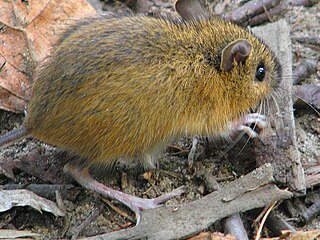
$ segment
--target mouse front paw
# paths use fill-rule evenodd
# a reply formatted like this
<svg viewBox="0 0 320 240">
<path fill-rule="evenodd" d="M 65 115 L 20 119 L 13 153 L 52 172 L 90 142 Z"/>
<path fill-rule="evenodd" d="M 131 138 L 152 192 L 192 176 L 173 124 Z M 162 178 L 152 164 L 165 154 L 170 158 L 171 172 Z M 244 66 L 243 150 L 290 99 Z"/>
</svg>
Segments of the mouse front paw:
<svg viewBox="0 0 320 240">
<path fill-rule="evenodd" d="M 257 131 L 254 131 L 258 129 L 257 128 L 261 130 L 265 128 L 267 126 L 266 117 L 267 116 L 257 113 L 251 113 L 243 116 L 232 125 L 231 129 L 231 133 L 241 132 L 245 132 L 250 138 L 255 138 L 259 135 Z M 254 124 L 253 128 L 252 128 L 249 126 L 253 124 Z"/>
</svg>

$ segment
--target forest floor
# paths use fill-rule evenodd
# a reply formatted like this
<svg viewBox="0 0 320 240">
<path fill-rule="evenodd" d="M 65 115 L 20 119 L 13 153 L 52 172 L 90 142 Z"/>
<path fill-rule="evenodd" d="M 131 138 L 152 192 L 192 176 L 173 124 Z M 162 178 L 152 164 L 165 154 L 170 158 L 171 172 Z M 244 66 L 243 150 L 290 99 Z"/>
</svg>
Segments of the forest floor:
<svg viewBox="0 0 320 240">
<path fill-rule="evenodd" d="M 66 212 L 65 217 L 57 217 L 45 211 L 40 212 L 30 207 L 14 207 L 7 211 L 0 213 L 0 229 L 27 230 L 41 234 L 34 239 L 52 239 L 71 238 L 78 230 L 80 225 L 94 213 L 93 220 L 79 232 L 79 236 L 92 236 L 133 226 L 136 224 L 112 209 L 104 202 L 98 194 L 88 191 L 77 185 L 73 179 L 63 173 L 63 168 L 66 158 L 64 154 L 53 147 L 41 142 L 28 138 L 0 151 L 0 159 L 6 159 L 19 160 L 19 168 L 13 170 L 14 180 L 0 173 L 0 186 L 15 188 L 17 183 L 23 186 L 34 185 L 37 193 L 52 201 L 56 201 L 55 189 L 60 190 Z M 94 177 L 107 185 L 130 194 L 147 198 L 155 197 L 181 186 L 187 186 L 187 192 L 181 196 L 168 201 L 168 205 L 194 201 L 222 187 L 242 175 L 250 172 L 256 168 L 255 158 L 251 156 L 254 144 L 245 136 L 236 143 L 220 140 L 213 143 L 208 143 L 207 139 L 200 139 L 197 149 L 194 162 L 189 165 L 188 158 L 192 144 L 192 138 L 181 139 L 172 143 L 160 157 L 158 170 L 146 171 L 140 167 L 131 169 L 125 168 L 120 165 L 113 169 L 94 169 Z M 305 60 L 311 60 L 317 63 L 318 71 L 303 81 L 320 87 L 320 45 L 300 43 L 293 37 L 315 36 L 320 37 L 320 2 L 310 7 L 290 7 L 281 16 L 277 16 L 272 20 L 286 19 L 291 28 L 293 55 L 292 63 L 294 68 L 298 66 Z M 302 164 L 307 170 L 310 166 L 320 168 L 320 117 L 317 111 L 304 103 L 299 102 L 294 106 L 295 126 L 296 136 Z M 123 1 L 117 4 L 112 1 L 100 2 L 96 0 L 91 0 L 92 4 L 96 7 L 99 13 L 112 12 L 122 12 L 135 13 L 134 1 Z M 153 12 L 157 16 L 164 14 L 174 14 L 173 1 L 155 0 L 148 1 L 139 8 L 140 12 Z M 25 115 L 0 110 L 0 133 L 2 134 L 21 125 Z M 320 217 L 316 217 L 305 226 L 281 207 L 275 211 L 298 229 L 320 229 Z M 291 202 L 299 202 L 306 207 L 319 200 L 319 188 L 315 182 L 304 196 L 295 197 Z M 221 2 L 213 9 L 218 13 L 230 11 L 239 7 L 244 1 L 236 1 L 226 0 Z M 257 214 L 252 212 L 242 214 L 250 238 L 254 237 L 254 229 L 249 225 Z M 214 224 L 210 231 L 223 231 L 222 222 L 218 221 Z M 134 218 L 134 214 L 117 202 L 112 203 Z M 213 177 L 216 185 L 207 182 Z M 46 184 L 44 188 L 40 188 L 42 184 Z M 52 193 L 47 193 L 48 188 Z"/>
</svg>

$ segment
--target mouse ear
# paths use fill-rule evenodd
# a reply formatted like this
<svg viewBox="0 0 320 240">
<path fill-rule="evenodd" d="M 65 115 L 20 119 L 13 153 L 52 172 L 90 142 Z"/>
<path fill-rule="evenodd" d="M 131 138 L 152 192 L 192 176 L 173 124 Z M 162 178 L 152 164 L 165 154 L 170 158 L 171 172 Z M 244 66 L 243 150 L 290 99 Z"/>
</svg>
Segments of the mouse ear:
<svg viewBox="0 0 320 240">
<path fill-rule="evenodd" d="M 250 43 L 245 39 L 239 39 L 234 41 L 229 44 L 222 50 L 221 57 L 220 69 L 223 71 L 230 71 L 232 70 L 234 61 L 235 61 L 239 64 L 240 63 L 244 63 L 246 60 L 250 52 L 252 47 Z"/>
<path fill-rule="evenodd" d="M 184 20 L 204 19 L 209 19 L 213 14 L 210 10 L 206 0 L 178 0 L 175 4 L 175 8 L 176 10 L 182 18 Z"/>
</svg>

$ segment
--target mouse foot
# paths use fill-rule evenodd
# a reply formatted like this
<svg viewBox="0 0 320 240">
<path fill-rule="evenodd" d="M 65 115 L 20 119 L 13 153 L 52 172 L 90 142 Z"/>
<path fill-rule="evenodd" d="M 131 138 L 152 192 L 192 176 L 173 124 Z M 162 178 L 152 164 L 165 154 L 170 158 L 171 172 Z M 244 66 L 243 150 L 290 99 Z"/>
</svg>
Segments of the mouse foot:
<svg viewBox="0 0 320 240">
<path fill-rule="evenodd" d="M 172 198 L 180 195 L 186 191 L 186 187 L 183 186 L 176 189 L 171 192 L 162 195 L 156 198 L 148 199 L 136 197 L 108 187 L 92 178 L 89 173 L 88 168 L 81 169 L 70 164 L 65 164 L 64 171 L 72 175 L 77 182 L 81 185 L 87 189 L 94 191 L 100 194 L 105 197 L 111 198 L 117 200 L 125 205 L 131 209 L 135 213 L 137 222 L 135 223 L 138 225 L 141 219 L 141 211 L 143 210 L 155 208 L 161 206 L 161 204 L 168 200 Z"/>
<path fill-rule="evenodd" d="M 259 135 L 258 134 L 255 130 L 257 126 L 260 129 L 262 129 L 266 127 L 267 125 L 266 120 L 266 116 L 258 113 L 250 113 L 252 114 L 247 114 L 243 116 L 237 121 L 235 123 L 232 127 L 232 132 L 242 131 L 246 133 L 250 138 L 255 138 Z M 250 125 L 253 124 L 255 125 L 253 129 L 249 126 L 247 125 Z"/>
</svg>

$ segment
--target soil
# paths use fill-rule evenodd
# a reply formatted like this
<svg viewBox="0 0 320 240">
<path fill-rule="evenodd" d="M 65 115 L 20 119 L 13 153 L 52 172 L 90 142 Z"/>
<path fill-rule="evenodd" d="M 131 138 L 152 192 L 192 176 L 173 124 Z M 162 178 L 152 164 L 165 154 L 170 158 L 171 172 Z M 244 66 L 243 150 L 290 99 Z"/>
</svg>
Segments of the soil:
<svg viewBox="0 0 320 240">
<path fill-rule="evenodd" d="M 63 173 L 63 165 L 66 161 L 66 156 L 58 150 L 44 143 L 28 138 L 0 151 L 0 159 L 20 160 L 22 164 L 13 171 L 15 178 L 11 179 L 4 175 L 0 175 L 1 186 L 16 183 L 25 185 L 34 184 L 72 184 L 76 188 L 62 196 L 66 214 L 64 218 L 45 212 L 40 213 L 30 207 L 16 207 L 0 214 L 0 228 L 26 230 L 42 234 L 35 239 L 50 239 L 71 238 L 76 228 L 95 211 L 100 211 L 99 216 L 83 229 L 79 236 L 92 236 L 125 228 L 135 224 L 113 210 L 96 194 L 80 187 L 69 177 Z M 165 204 L 176 204 L 195 200 L 221 187 L 228 182 L 240 176 L 249 172 L 255 168 L 255 159 L 251 157 L 253 144 L 244 137 L 236 143 L 223 140 L 210 140 L 201 138 L 192 164 L 187 160 L 192 144 L 192 138 L 180 139 L 170 145 L 159 160 L 159 169 L 146 171 L 142 167 L 126 168 L 120 164 L 113 169 L 94 169 L 94 177 L 107 185 L 133 195 L 149 198 L 155 197 L 183 185 L 187 186 L 188 191 L 180 197 L 170 200 Z M 318 112 L 305 104 L 295 110 L 297 138 L 301 155 L 301 160 L 304 166 L 319 166 L 320 162 L 320 117 Z M 320 36 L 320 2 L 311 7 L 291 7 L 285 14 L 274 19 L 285 18 L 291 26 L 293 36 Z M 303 44 L 293 41 L 293 67 L 297 66 L 305 59 L 317 61 L 319 70 L 319 46 L 314 46 Z M 0 110 L 0 133 L 2 134 L 21 125 L 24 118 L 24 114 L 15 114 Z M 116 2 L 112 1 L 100 2 L 92 0 L 93 5 L 98 7 L 100 12 L 104 9 L 113 12 L 135 12 L 135 10 L 128 7 L 123 3 L 132 1 Z M 155 1 L 145 1 L 152 5 L 145 7 L 149 11 L 153 11 L 156 15 L 173 14 L 173 1 Z M 241 5 L 244 1 L 226 1 L 220 3 L 218 10 L 229 11 Z M 299 200 L 308 206 L 315 200 L 309 196 L 314 196 L 318 188 L 316 184 L 312 189 L 308 189 L 307 196 L 300 197 Z M 320 71 L 304 81 L 320 86 Z M 313 229 L 320 227 L 320 216 L 302 228 Z M 112 203 L 133 217 L 131 211 L 116 202 Z M 213 230 L 222 231 L 220 223 L 215 223 Z M 248 233 L 253 235 L 253 229 L 248 225 Z M 253 216 L 245 215 L 245 219 L 249 219 Z M 291 224 L 298 226 L 298 222 L 291 222 Z M 212 176 L 215 181 L 208 183 Z M 55 201 L 54 197 L 50 199 Z"/>
</svg>

